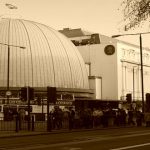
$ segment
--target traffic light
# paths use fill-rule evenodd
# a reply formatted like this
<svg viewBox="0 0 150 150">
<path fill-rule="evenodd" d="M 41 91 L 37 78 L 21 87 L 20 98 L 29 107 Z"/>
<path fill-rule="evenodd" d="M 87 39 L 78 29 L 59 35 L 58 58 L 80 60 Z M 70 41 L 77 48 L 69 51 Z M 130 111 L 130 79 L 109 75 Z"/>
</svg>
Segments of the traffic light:
<svg viewBox="0 0 150 150">
<path fill-rule="evenodd" d="M 26 101 L 27 101 L 27 87 L 22 87 L 20 91 L 20 94 L 21 100 Z"/>
<path fill-rule="evenodd" d="M 126 93 L 126 99 L 127 103 L 131 103 L 132 101 L 132 94 L 128 93 L 127 95 Z"/>
<path fill-rule="evenodd" d="M 150 101 L 150 93 L 146 93 L 146 102 L 149 101 Z"/>
<path fill-rule="evenodd" d="M 149 112 L 150 112 L 150 93 L 146 93 L 146 111 Z"/>
<path fill-rule="evenodd" d="M 34 88 L 29 87 L 29 99 L 32 100 L 34 99 Z"/>
<path fill-rule="evenodd" d="M 47 100 L 51 103 L 55 103 L 57 99 L 56 92 L 56 87 L 47 87 Z"/>
<path fill-rule="evenodd" d="M 22 87 L 20 91 L 20 94 L 21 100 L 26 101 L 27 101 L 27 89 L 28 91 L 29 99 L 32 100 L 34 99 L 34 89 L 30 87 Z"/>
</svg>

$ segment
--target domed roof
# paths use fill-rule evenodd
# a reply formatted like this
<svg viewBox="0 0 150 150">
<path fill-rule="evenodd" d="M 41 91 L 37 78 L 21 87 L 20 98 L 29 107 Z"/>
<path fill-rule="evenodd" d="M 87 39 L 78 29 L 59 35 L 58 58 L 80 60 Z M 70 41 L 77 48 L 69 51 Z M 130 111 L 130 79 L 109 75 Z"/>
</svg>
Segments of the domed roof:
<svg viewBox="0 0 150 150">
<path fill-rule="evenodd" d="M 88 81 L 88 77 L 83 59 L 77 49 L 72 43 L 72 42 L 63 35 L 57 31 L 45 25 L 31 21 L 24 20 L 20 19 L 6 19 L 8 18 L 0 20 L 0 87 L 7 87 L 7 76 L 8 70 L 7 72 L 8 58 L 8 47 L 10 51 L 9 82 L 9 87 L 24 87 L 22 86 L 40 87 L 53 86 L 65 88 L 75 88 L 88 89 L 89 87 Z M 24 49 L 18 47 L 19 45 L 26 48 Z"/>
</svg>

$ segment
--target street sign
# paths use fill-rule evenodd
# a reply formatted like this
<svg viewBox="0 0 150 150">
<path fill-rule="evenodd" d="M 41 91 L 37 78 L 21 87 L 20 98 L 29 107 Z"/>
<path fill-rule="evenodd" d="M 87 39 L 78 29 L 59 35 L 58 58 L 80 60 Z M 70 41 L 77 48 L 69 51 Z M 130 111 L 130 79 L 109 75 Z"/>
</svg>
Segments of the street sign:
<svg viewBox="0 0 150 150">
<path fill-rule="evenodd" d="M 10 91 L 6 91 L 6 96 L 11 96 L 12 94 L 12 92 Z"/>
</svg>

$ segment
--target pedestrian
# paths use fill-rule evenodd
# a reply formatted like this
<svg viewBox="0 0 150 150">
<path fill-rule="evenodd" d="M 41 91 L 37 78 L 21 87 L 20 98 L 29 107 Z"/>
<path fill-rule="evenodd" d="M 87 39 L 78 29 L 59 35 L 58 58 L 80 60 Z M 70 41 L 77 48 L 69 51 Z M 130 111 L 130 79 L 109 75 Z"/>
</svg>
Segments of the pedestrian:
<svg viewBox="0 0 150 150">
<path fill-rule="evenodd" d="M 136 113 L 136 122 L 137 126 L 142 126 L 142 120 L 143 116 L 141 111 L 138 110 Z"/>
<path fill-rule="evenodd" d="M 135 122 L 133 121 L 134 113 L 133 115 L 133 110 L 129 110 L 128 113 L 128 125 L 135 125 Z"/>
<path fill-rule="evenodd" d="M 72 130 L 74 127 L 75 113 L 76 112 L 72 109 L 71 108 L 69 115 L 69 130 Z"/>
</svg>

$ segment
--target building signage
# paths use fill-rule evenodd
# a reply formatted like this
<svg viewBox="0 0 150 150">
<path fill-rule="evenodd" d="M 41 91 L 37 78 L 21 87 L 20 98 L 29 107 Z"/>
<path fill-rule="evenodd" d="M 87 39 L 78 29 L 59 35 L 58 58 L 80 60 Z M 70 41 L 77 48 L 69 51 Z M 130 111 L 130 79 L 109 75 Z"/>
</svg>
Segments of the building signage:
<svg viewBox="0 0 150 150">
<path fill-rule="evenodd" d="M 112 45 L 107 45 L 104 49 L 105 54 L 108 55 L 113 55 L 115 52 L 115 47 Z"/>
<path fill-rule="evenodd" d="M 9 99 L 9 104 L 21 104 L 21 100 L 20 100 L 16 99 L 18 100 L 14 99 Z M 4 104 L 7 103 L 7 99 L 0 99 L 0 104 Z"/>
<path fill-rule="evenodd" d="M 63 106 L 70 106 L 74 105 L 74 100 L 57 100 L 56 103 L 56 105 Z M 9 104 L 19 104 L 17 105 L 27 104 L 27 100 L 26 102 L 24 102 L 19 99 L 9 99 Z M 6 104 L 7 103 L 7 99 L 0 99 L 0 104 Z M 36 101 L 30 101 L 30 104 L 33 105 L 37 105 Z M 42 102 L 44 106 L 45 105 L 47 104 L 47 100 L 46 100 Z M 53 105 L 55 104 L 50 104 Z"/>
<path fill-rule="evenodd" d="M 57 100 L 56 103 L 56 105 L 65 106 L 72 106 L 74 103 L 74 101 L 69 100 L 71 101 L 67 100 Z"/>
</svg>

